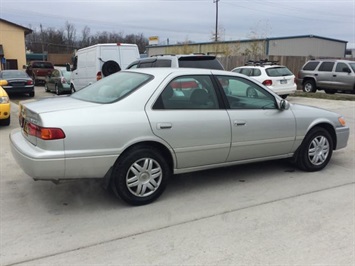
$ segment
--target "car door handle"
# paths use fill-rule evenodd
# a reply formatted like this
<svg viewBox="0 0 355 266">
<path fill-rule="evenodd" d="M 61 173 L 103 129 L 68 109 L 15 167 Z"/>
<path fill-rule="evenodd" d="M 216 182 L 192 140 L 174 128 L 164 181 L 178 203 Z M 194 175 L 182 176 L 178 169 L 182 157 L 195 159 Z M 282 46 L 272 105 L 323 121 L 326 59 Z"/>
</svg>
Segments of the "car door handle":
<svg viewBox="0 0 355 266">
<path fill-rule="evenodd" d="M 234 126 L 245 126 L 246 125 L 246 121 L 239 120 L 235 120 L 233 123 Z"/>
<path fill-rule="evenodd" d="M 158 123 L 157 125 L 157 129 L 168 129 L 172 128 L 172 124 L 170 123 Z"/>
<path fill-rule="evenodd" d="M 336 77 L 338 75 L 333 75 L 333 77 Z"/>
</svg>

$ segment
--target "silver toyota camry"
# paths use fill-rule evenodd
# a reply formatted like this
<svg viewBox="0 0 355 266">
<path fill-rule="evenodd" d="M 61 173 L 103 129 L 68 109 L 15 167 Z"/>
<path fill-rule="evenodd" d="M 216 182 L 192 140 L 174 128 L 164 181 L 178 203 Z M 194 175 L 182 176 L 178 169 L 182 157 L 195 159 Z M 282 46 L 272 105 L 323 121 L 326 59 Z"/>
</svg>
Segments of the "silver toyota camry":
<svg viewBox="0 0 355 266">
<path fill-rule="evenodd" d="M 118 196 L 129 204 L 138 205 L 150 203 L 159 197 L 165 189 L 170 175 L 252 162 L 289 158 L 301 169 L 307 171 L 317 171 L 323 169 L 329 162 L 333 151 L 346 147 L 349 136 L 349 129 L 341 115 L 322 109 L 288 103 L 263 85 L 237 73 L 215 70 L 197 69 L 148 68 L 144 69 L 122 71 L 105 78 L 69 96 L 49 98 L 35 101 L 21 103 L 19 117 L 21 127 L 12 131 L 10 137 L 12 154 L 25 173 L 37 180 L 46 180 L 57 181 L 82 178 L 100 178 L 115 191 Z"/>
</svg>

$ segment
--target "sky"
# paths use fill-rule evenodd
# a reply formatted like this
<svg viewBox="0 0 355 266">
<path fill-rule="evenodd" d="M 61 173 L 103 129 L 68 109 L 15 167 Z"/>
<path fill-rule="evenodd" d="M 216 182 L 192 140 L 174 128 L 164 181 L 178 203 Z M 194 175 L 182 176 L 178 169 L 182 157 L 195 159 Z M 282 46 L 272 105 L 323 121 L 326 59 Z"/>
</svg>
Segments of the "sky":
<svg viewBox="0 0 355 266">
<path fill-rule="evenodd" d="M 267 38 L 313 35 L 340 40 L 348 42 L 347 48 L 355 48 L 355 0 L 217 0 L 197 0 L 60 0 L 0 0 L 0 17 L 17 24 L 34 29 L 39 29 L 41 23 L 44 28 L 64 29 L 66 22 L 73 24 L 76 30 L 76 36 L 80 38 L 82 29 L 86 26 L 90 28 L 90 35 L 103 31 L 127 34 L 142 34 L 146 37 L 159 36 L 159 44 L 173 44 L 186 41 L 199 42 L 212 42 L 217 20 L 219 38 L 224 41 L 239 40 L 245 40 L 256 37 Z"/>
</svg>

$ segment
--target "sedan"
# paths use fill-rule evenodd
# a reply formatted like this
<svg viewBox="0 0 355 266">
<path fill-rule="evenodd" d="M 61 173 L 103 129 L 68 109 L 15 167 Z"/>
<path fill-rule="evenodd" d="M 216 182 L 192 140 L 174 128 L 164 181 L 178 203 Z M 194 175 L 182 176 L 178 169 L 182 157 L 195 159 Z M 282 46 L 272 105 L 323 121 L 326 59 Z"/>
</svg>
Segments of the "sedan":
<svg viewBox="0 0 355 266">
<path fill-rule="evenodd" d="M 12 153 L 17 162 L 25 172 L 35 180 L 50 180 L 56 182 L 63 180 L 86 178 L 100 178 L 122 199 L 131 205 L 140 205 L 149 203 L 157 199 L 163 192 L 171 175 L 253 162 L 289 158 L 301 169 L 307 171 L 317 171 L 323 169 L 331 158 L 333 151 L 346 147 L 349 136 L 349 128 L 341 115 L 314 107 L 291 104 L 260 83 L 240 74 L 220 70 L 169 68 L 145 68 L 147 69 L 125 70 L 109 76 L 67 97 L 57 97 L 28 102 L 22 102 L 19 107 L 19 119 L 21 127 L 11 132 L 10 139 Z M 219 80 L 228 79 L 229 87 L 227 95 Z M 188 83 L 190 90 L 182 90 L 178 85 Z M 248 97 L 247 90 L 253 90 L 253 97 Z"/>
<path fill-rule="evenodd" d="M 4 125 L 6 126 L 10 125 L 10 100 L 8 95 L 6 92 L 1 86 L 5 85 L 8 83 L 4 80 L 0 80 L 0 121 L 0 125 Z"/>
<path fill-rule="evenodd" d="M 71 72 L 66 70 L 66 68 L 55 67 L 53 71 L 50 75 L 46 77 L 45 82 L 45 91 L 48 92 L 54 92 L 58 95 L 62 94 L 63 93 L 71 93 L 70 80 L 71 76 Z"/>
<path fill-rule="evenodd" d="M 27 73 L 21 70 L 2 70 L 4 71 L 0 71 L 0 79 L 2 80 L 6 80 L 8 84 L 2 87 L 10 94 L 13 93 L 20 93 L 27 94 L 31 97 L 34 97 L 35 93 L 33 80 L 29 77 Z"/>
</svg>

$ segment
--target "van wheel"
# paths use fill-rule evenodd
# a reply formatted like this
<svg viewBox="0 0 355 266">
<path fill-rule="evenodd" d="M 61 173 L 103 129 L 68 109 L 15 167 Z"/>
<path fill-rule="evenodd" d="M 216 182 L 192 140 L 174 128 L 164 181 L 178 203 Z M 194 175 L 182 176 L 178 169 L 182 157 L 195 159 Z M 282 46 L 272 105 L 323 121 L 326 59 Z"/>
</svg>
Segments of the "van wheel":
<svg viewBox="0 0 355 266">
<path fill-rule="evenodd" d="M 316 86 L 314 81 L 310 79 L 308 80 L 306 80 L 303 84 L 303 91 L 308 93 L 312 93 L 316 92 Z"/>
<path fill-rule="evenodd" d="M 121 70 L 121 69 L 118 63 L 112 60 L 109 60 L 104 63 L 102 67 L 102 72 L 104 76 L 108 76 Z"/>
<path fill-rule="evenodd" d="M 157 199 L 164 192 L 171 171 L 168 164 L 160 152 L 155 148 L 142 146 L 141 147 L 137 147 L 130 150 L 117 161 L 113 169 L 112 176 L 112 182 L 113 190 L 126 202 L 133 205 L 142 205 L 150 203 Z"/>
</svg>

